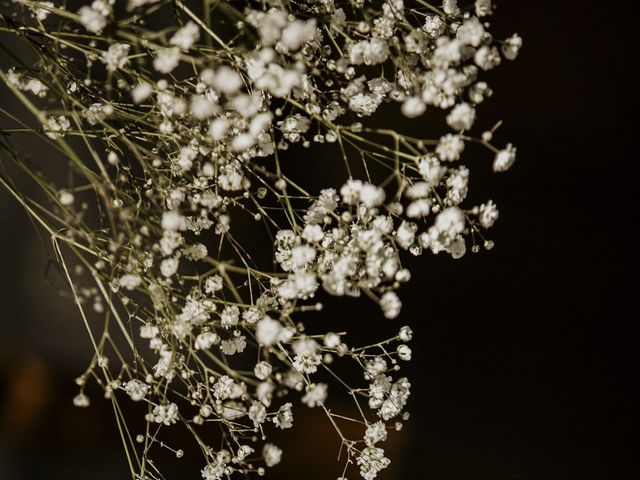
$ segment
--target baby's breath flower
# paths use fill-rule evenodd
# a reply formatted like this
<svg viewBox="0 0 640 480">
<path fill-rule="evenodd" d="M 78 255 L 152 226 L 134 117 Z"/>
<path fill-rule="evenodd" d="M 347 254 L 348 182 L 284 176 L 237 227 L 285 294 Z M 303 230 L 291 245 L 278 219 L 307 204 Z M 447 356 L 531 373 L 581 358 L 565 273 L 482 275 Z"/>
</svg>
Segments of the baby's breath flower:
<svg viewBox="0 0 640 480">
<path fill-rule="evenodd" d="M 131 92 L 134 103 L 138 104 L 144 102 L 153 92 L 153 87 L 149 83 L 145 82 L 141 82 L 134 87 Z"/>
<path fill-rule="evenodd" d="M 523 42 L 522 38 L 518 34 L 514 34 L 514 35 L 506 40 L 503 45 L 502 48 L 503 55 L 509 60 L 515 60 L 517 57 L 522 46 Z"/>
<path fill-rule="evenodd" d="M 382 470 L 388 467 L 390 463 L 389 459 L 385 457 L 385 453 L 383 449 L 376 447 L 365 447 L 356 460 L 359 467 L 361 476 L 366 480 L 373 480 L 378 474 Z"/>
<path fill-rule="evenodd" d="M 254 425 L 257 427 L 265 421 L 267 417 L 266 408 L 262 403 L 254 401 L 249 409 L 248 414 L 249 418 L 253 421 Z"/>
<path fill-rule="evenodd" d="M 412 352 L 410 348 L 406 345 L 402 344 L 397 347 L 397 352 L 400 359 L 406 361 L 410 361 L 412 356 Z"/>
<path fill-rule="evenodd" d="M 401 302 L 395 292 L 390 291 L 385 293 L 382 297 L 380 301 L 380 305 L 382 309 L 383 313 L 386 318 L 392 319 L 396 318 L 399 314 L 402 306 Z"/>
<path fill-rule="evenodd" d="M 81 392 L 73 398 L 73 404 L 77 407 L 88 407 L 90 404 L 89 396 L 88 398 L 84 393 Z"/>
<path fill-rule="evenodd" d="M 292 427 L 293 423 L 293 415 L 291 409 L 293 404 L 287 403 L 280 407 L 277 413 L 273 418 L 273 422 L 275 426 L 281 429 L 287 429 Z"/>
<path fill-rule="evenodd" d="M 505 149 L 501 150 L 497 153 L 493 163 L 493 170 L 496 172 L 503 172 L 511 168 L 516 158 L 516 148 L 509 144 L 508 144 Z"/>
<path fill-rule="evenodd" d="M 270 376 L 273 369 L 272 365 L 266 361 L 258 362 L 254 368 L 254 372 L 257 378 L 261 380 L 266 380 Z"/>
<path fill-rule="evenodd" d="M 158 52 L 156 57 L 153 63 L 154 68 L 161 73 L 169 73 L 176 68 L 180 60 L 180 50 L 177 48 L 167 48 L 169 49 L 164 49 Z"/>
<path fill-rule="evenodd" d="M 413 332 L 411 328 L 408 326 L 404 326 L 400 329 L 399 333 L 399 337 L 403 342 L 407 342 L 411 340 L 413 336 Z"/>
<path fill-rule="evenodd" d="M 455 161 L 459 159 L 465 147 L 464 142 L 459 135 L 448 134 L 440 138 L 439 143 L 436 149 L 436 152 L 441 160 L 446 161 Z M 463 126 L 456 121 L 455 126 Z"/>
<path fill-rule="evenodd" d="M 484 17 L 490 15 L 492 12 L 492 0 L 475 0 L 475 12 L 478 17 Z"/>
<path fill-rule="evenodd" d="M 109 46 L 108 50 L 102 54 L 102 60 L 106 65 L 106 67 L 109 72 L 113 72 L 124 67 L 129 61 L 127 57 L 131 46 L 129 44 L 121 43 L 117 43 Z"/>
<path fill-rule="evenodd" d="M 167 258 L 162 261 L 160 265 L 160 270 L 163 276 L 168 278 L 172 276 L 177 272 L 179 264 L 179 260 L 176 258 Z"/>
<path fill-rule="evenodd" d="M 265 346 L 270 346 L 276 343 L 282 331 L 282 325 L 277 321 L 265 315 L 256 325 L 256 338 L 259 344 Z"/>
<path fill-rule="evenodd" d="M 226 399 L 230 397 L 232 393 L 234 385 L 233 379 L 226 375 L 222 375 L 218 380 L 213 387 L 213 393 L 216 398 L 220 400 Z"/>
<path fill-rule="evenodd" d="M 419 116 L 423 114 L 426 110 L 426 106 L 422 99 L 418 97 L 414 96 L 406 99 L 403 104 L 401 110 L 404 115 L 410 118 L 414 118 Z"/>
<path fill-rule="evenodd" d="M 471 128 L 475 120 L 475 109 L 466 103 L 457 104 L 451 111 L 447 118 L 447 122 L 452 129 L 456 130 L 467 130 Z"/>
<path fill-rule="evenodd" d="M 141 284 L 142 280 L 141 280 L 140 276 L 133 274 L 125 274 L 120 277 L 119 281 L 119 285 L 124 288 L 128 290 L 133 290 L 137 288 Z"/>
<path fill-rule="evenodd" d="M 45 20 L 49 16 L 50 12 L 49 8 L 53 8 L 54 4 L 49 1 L 43 1 L 39 2 L 38 6 L 34 8 L 34 13 L 37 19 L 41 21 Z"/>
<path fill-rule="evenodd" d="M 96 0 L 89 6 L 83 6 L 77 11 L 80 16 L 80 23 L 90 32 L 100 34 L 107 24 L 108 22 L 108 18 L 112 12 L 112 7 L 106 0 Z"/>
<path fill-rule="evenodd" d="M 59 200 L 61 205 L 65 206 L 69 206 L 73 204 L 75 200 L 75 196 L 71 192 L 67 191 L 61 191 L 59 195 Z"/>
<path fill-rule="evenodd" d="M 283 451 L 275 445 L 270 443 L 266 443 L 263 448 L 262 453 L 265 460 L 266 465 L 270 467 L 274 466 L 281 462 Z"/>
<path fill-rule="evenodd" d="M 65 116 L 61 115 L 57 117 L 50 116 L 47 120 L 46 127 L 50 130 L 47 132 L 47 136 L 53 139 L 64 136 L 65 132 L 69 130 L 71 126 L 70 122 Z"/>
<path fill-rule="evenodd" d="M 240 335 L 232 338 L 228 339 L 222 341 L 220 347 L 222 353 L 228 356 L 233 355 L 237 353 L 242 353 L 246 347 L 246 337 Z"/>
<path fill-rule="evenodd" d="M 194 344 L 195 349 L 204 350 L 209 349 L 213 345 L 219 342 L 219 336 L 212 332 L 203 332 L 198 335 Z"/>
<path fill-rule="evenodd" d="M 478 219 L 483 228 L 488 228 L 492 227 L 496 220 L 498 219 L 499 213 L 495 204 L 490 200 L 486 204 L 482 204 L 479 208 L 479 214 Z"/>
<path fill-rule="evenodd" d="M 483 26 L 477 17 L 470 17 L 469 19 L 465 20 L 456 32 L 456 36 L 463 44 L 478 47 L 482 41 L 485 33 Z"/>
<path fill-rule="evenodd" d="M 150 389 L 150 386 L 138 380 L 134 379 L 127 382 L 123 385 L 125 391 L 133 401 L 141 401 L 147 394 Z"/>
<path fill-rule="evenodd" d="M 178 418 L 178 406 L 174 403 L 168 403 L 170 404 L 159 405 L 153 408 L 153 418 L 154 422 L 163 424 L 167 426 L 175 424 Z"/>
<path fill-rule="evenodd" d="M 199 29 L 197 25 L 191 21 L 189 21 L 170 38 L 169 43 L 182 49 L 183 50 L 187 50 L 199 39 L 200 35 Z"/>
<path fill-rule="evenodd" d="M 205 480 L 221 480 L 225 474 L 226 468 L 225 463 L 219 461 L 218 456 L 214 461 L 206 466 L 201 471 L 202 478 Z"/>
<path fill-rule="evenodd" d="M 385 441 L 387 437 L 387 431 L 385 425 L 382 421 L 378 421 L 368 426 L 366 430 L 364 439 L 367 446 L 372 447 L 377 443 Z"/>
<path fill-rule="evenodd" d="M 327 393 L 328 385 L 323 383 L 317 383 L 319 384 L 314 384 L 309 387 L 306 394 L 302 398 L 302 402 L 307 406 L 312 408 L 323 404 L 327 397 Z"/>
<path fill-rule="evenodd" d="M 352 345 L 348 330 L 322 331 L 321 311 L 328 296 L 363 297 L 379 302 L 381 320 L 402 317 L 399 287 L 410 288 L 411 272 L 404 264 L 407 254 L 443 253 L 459 259 L 470 249 L 493 248 L 482 232 L 494 225 L 499 213 L 493 201 L 471 204 L 472 170 L 466 166 L 465 143 L 476 144 L 492 152 L 495 172 L 506 171 L 515 161 L 516 148 L 509 144 L 499 151 L 492 143 L 497 126 L 473 137 L 477 106 L 493 94 L 483 73 L 517 57 L 523 41 L 517 34 L 505 39 L 494 38 L 488 18 L 494 8 L 490 0 L 444 0 L 441 5 L 396 0 L 356 1 L 351 9 L 336 1 L 248 2 L 241 11 L 223 1 L 212 17 L 193 10 L 184 2 L 128 0 L 124 9 L 113 0 L 95 0 L 71 14 L 49 2 L 9 2 L 7 33 L 23 40 L 34 36 L 46 38 L 46 48 L 34 50 L 38 68 L 9 68 L 0 79 L 37 113 L 44 135 L 62 145 L 71 160 L 70 184 L 60 186 L 36 172 L 29 172 L 52 202 L 51 213 L 41 201 L 30 212 L 40 223 L 65 234 L 56 236 L 61 263 L 73 252 L 90 269 L 70 268 L 74 297 L 81 308 L 88 303 L 98 315 L 108 315 L 94 358 L 79 380 L 74 405 L 88 406 L 85 386 L 95 378 L 109 399 L 119 390 L 151 409 L 141 418 L 157 426 L 134 438 L 146 447 L 162 446 L 181 458 L 186 451 L 160 439 L 166 426 L 184 422 L 201 447 L 203 480 L 222 480 L 233 476 L 262 475 L 281 461 L 283 451 L 269 441 L 273 429 L 302 428 L 293 419 L 293 405 L 298 401 L 326 416 L 341 438 L 347 461 L 356 463 L 364 480 L 373 480 L 390 462 L 382 447 L 390 427 L 399 430 L 407 419 L 411 383 L 397 372 L 413 357 L 410 326 L 368 345 Z M 403 135 L 380 112 L 384 104 L 412 119 L 432 112 L 454 131 L 437 138 Z M 295 176 L 306 164 L 306 149 L 327 149 L 321 185 L 307 186 Z M 352 402 L 352 412 L 336 415 L 329 410 L 330 395 Z M 356 440 L 346 439 L 338 424 L 346 420 L 362 429 Z M 141 450 L 140 464 L 151 465 L 155 447 Z M 203 430 L 214 423 L 221 435 L 215 438 Z M 375 331 L 376 320 L 368 318 L 366 328 Z M 64 136 L 80 137 L 78 142 L 62 142 Z M 305 312 L 312 312 L 320 318 L 306 321 Z M 292 170 L 290 155 L 298 157 Z"/>
</svg>

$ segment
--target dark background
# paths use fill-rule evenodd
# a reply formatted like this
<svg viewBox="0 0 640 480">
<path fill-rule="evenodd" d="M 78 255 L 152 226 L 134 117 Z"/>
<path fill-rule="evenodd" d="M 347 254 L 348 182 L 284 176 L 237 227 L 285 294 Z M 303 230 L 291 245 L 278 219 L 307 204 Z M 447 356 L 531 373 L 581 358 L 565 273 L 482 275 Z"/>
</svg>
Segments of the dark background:
<svg viewBox="0 0 640 480">
<path fill-rule="evenodd" d="M 518 161 L 511 171 L 498 177 L 472 164 L 472 189 L 496 201 L 502 216 L 492 233 L 495 249 L 454 262 L 443 257 L 424 256 L 412 262 L 413 280 L 401 293 L 406 307 L 397 326 L 408 322 L 415 331 L 414 360 L 406 369 L 414 388 L 409 408 L 413 415 L 402 434 L 390 440 L 395 470 L 380 474 L 381 479 L 485 480 L 625 479 L 638 478 L 637 369 L 637 318 L 630 305 L 636 290 L 637 180 L 637 78 L 634 71 L 637 43 L 635 2 L 523 1 L 499 0 L 494 22 L 498 37 L 518 31 L 526 42 L 519 59 L 492 72 L 489 81 L 496 95 L 480 109 L 480 122 L 506 121 L 497 135 L 498 143 L 511 141 L 518 146 Z M 72 304 L 58 295 L 55 278 L 48 274 L 47 257 L 27 217 L 13 199 L 0 192 L 0 418 L 0 479 L 127 478 L 124 459 L 109 404 L 95 397 L 91 409 L 75 409 L 70 402 L 76 391 L 73 381 L 91 356 L 81 321 Z M 301 418 L 307 427 L 291 433 L 288 459 L 267 478 L 337 478 L 334 444 L 325 443 L 322 431 L 314 432 L 314 418 Z M 328 312 L 371 327 L 381 316 L 361 303 L 344 302 L 329 307 Z"/>
</svg>

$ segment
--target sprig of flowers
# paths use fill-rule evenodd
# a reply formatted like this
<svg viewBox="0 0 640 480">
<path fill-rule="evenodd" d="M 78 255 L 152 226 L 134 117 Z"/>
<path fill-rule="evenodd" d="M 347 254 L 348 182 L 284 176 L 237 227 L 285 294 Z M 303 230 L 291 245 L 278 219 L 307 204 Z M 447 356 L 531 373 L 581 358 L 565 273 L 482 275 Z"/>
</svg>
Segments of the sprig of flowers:
<svg viewBox="0 0 640 480">
<path fill-rule="evenodd" d="M 205 9 L 177 0 L 129 0 L 124 10 L 112 0 L 97 0 L 72 12 L 64 2 L 4 1 L 7 11 L 0 32 L 17 36 L 31 46 L 37 62 L 30 66 L 17 63 L 0 74 L 0 78 L 36 118 L 39 127 L 21 129 L 39 135 L 68 159 L 75 183 L 61 187 L 34 173 L 34 178 L 53 203 L 50 210 L 22 196 L 6 178 L 1 181 L 49 233 L 95 348 L 95 357 L 77 381 L 80 391 L 73 404 L 90 405 L 84 389 L 90 379 L 98 383 L 117 408 L 121 398 L 146 404 L 145 431 L 134 435 L 118 417 L 133 478 L 162 478 L 150 457 L 158 447 L 171 449 L 179 459 L 185 453 L 161 440 L 162 431 L 182 422 L 203 454 L 202 478 L 209 480 L 226 478 L 234 473 L 261 473 L 280 462 L 284 452 L 268 440 L 269 425 L 283 430 L 293 427 L 297 403 L 322 410 L 340 438 L 347 457 L 341 479 L 352 463 L 369 480 L 390 464 L 381 445 L 390 429 L 401 429 L 411 384 L 399 375 L 400 363 L 411 360 L 411 328 L 403 326 L 395 336 L 367 346 L 350 346 L 346 332 L 307 333 L 303 312 L 323 309 L 315 298 L 320 290 L 334 296 L 365 296 L 376 302 L 387 319 L 400 317 L 402 304 L 397 289 L 412 277 L 403 263 L 404 251 L 416 256 L 428 251 L 461 258 L 470 244 L 472 252 L 494 245 L 483 233 L 499 218 L 493 201 L 465 207 L 471 170 L 461 163 L 466 144 L 476 143 L 488 148 L 496 173 L 510 169 L 517 153 L 511 143 L 500 149 L 491 143 L 499 124 L 476 137 L 470 133 L 477 121 L 479 105 L 493 93 L 481 74 L 516 57 L 523 41 L 516 35 L 500 41 L 490 34 L 491 0 L 478 0 L 471 4 L 356 0 L 205 2 Z M 279 156 L 294 144 L 328 150 L 344 167 L 344 176 L 317 193 L 307 192 L 284 168 Z M 385 103 L 397 103 L 404 116 L 415 118 L 442 109 L 451 132 L 433 140 L 368 126 L 366 120 Z M 245 246 L 237 220 L 245 215 L 274 235 L 274 268 L 261 267 Z M 354 402 L 352 420 L 362 426 L 362 438 L 347 438 L 339 424 L 347 418 L 329 409 L 329 396 L 341 392 Z M 360 369 L 362 378 L 341 378 L 336 362 Z M 8 141 L 1 141 L 9 157 L 31 172 Z M 104 318 L 101 329 L 86 312 L 89 306 Z M 215 423 L 223 441 L 207 440 Z M 80 262 L 74 272 L 67 268 L 70 254 Z M 127 349 L 113 339 L 122 336 Z M 86 191 L 94 192 L 91 206 Z"/>
</svg>

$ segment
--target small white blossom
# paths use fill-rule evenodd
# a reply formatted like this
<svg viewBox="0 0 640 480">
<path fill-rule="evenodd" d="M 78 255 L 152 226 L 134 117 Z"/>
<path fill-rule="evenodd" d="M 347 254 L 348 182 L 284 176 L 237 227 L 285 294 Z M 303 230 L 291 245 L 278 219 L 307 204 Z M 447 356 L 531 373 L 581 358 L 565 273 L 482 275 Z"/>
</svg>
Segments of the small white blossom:
<svg viewBox="0 0 640 480">
<path fill-rule="evenodd" d="M 459 135 L 448 134 L 440 138 L 439 143 L 436 149 L 436 152 L 441 160 L 446 161 L 454 161 L 458 160 L 465 147 L 464 142 Z"/>
<path fill-rule="evenodd" d="M 164 230 L 175 231 L 182 229 L 184 220 L 182 216 L 179 212 L 175 211 L 170 211 L 168 212 L 164 212 L 162 218 L 161 225 Z"/>
<path fill-rule="evenodd" d="M 277 428 L 283 429 L 287 429 L 292 427 L 293 423 L 293 415 L 291 409 L 293 404 L 289 403 L 286 403 L 280 407 L 276 414 L 273 418 L 273 422 Z"/>
<path fill-rule="evenodd" d="M 397 347 L 397 351 L 398 355 L 401 360 L 407 361 L 411 360 L 412 354 L 411 348 L 406 345 L 402 344 Z"/>
<path fill-rule="evenodd" d="M 282 456 L 282 450 L 273 444 L 269 443 L 266 443 L 263 448 L 262 454 L 264 459 L 267 466 L 271 467 L 276 465 L 281 462 Z"/>
<path fill-rule="evenodd" d="M 198 26 L 194 22 L 189 21 L 170 38 L 169 43 L 174 46 L 178 47 L 184 50 L 188 50 L 199 38 L 200 34 Z"/>
<path fill-rule="evenodd" d="M 153 92 L 153 87 L 149 83 L 145 82 L 141 82 L 133 88 L 131 92 L 134 103 L 139 104 L 145 101 Z"/>
<path fill-rule="evenodd" d="M 139 275 L 131 274 L 125 274 L 120 277 L 118 282 L 120 286 L 128 290 L 133 290 L 137 288 L 141 283 L 141 279 Z"/>
<path fill-rule="evenodd" d="M 363 64 L 368 65 L 374 65 L 382 63 L 387 60 L 389 53 L 388 45 L 384 40 L 377 38 L 373 38 L 369 40 L 362 40 L 351 45 L 349 49 L 349 59 L 352 64 L 357 65 Z"/>
<path fill-rule="evenodd" d="M 279 321 L 266 316 L 258 322 L 256 326 L 256 339 L 260 345 L 266 346 L 270 346 L 276 343 L 283 328 Z"/>
<path fill-rule="evenodd" d="M 237 353 L 242 353 L 246 347 L 246 337 L 239 335 L 232 338 L 221 341 L 220 348 L 223 354 L 228 356 L 233 355 Z"/>
<path fill-rule="evenodd" d="M 160 270 L 163 276 L 168 278 L 172 276 L 177 272 L 179 264 L 179 260 L 176 258 L 167 258 L 162 261 L 160 265 Z"/>
<path fill-rule="evenodd" d="M 458 6 L 458 0 L 443 0 L 442 6 L 443 10 L 447 15 L 454 16 L 459 14 L 460 10 Z"/>
<path fill-rule="evenodd" d="M 218 335 L 212 332 L 201 332 L 196 338 L 194 344 L 194 348 L 201 350 L 209 349 L 213 345 L 214 345 L 220 341 L 220 339 Z"/>
<path fill-rule="evenodd" d="M 263 361 L 258 362 L 254 368 L 254 373 L 257 378 L 261 380 L 266 380 L 270 376 L 273 369 L 272 365 L 270 363 Z"/>
<path fill-rule="evenodd" d="M 499 216 L 498 210 L 495 204 L 490 200 L 485 204 L 480 205 L 480 212 L 478 217 L 479 221 L 483 228 L 488 228 L 492 227 Z"/>
<path fill-rule="evenodd" d="M 169 73 L 176 68 L 180 60 L 180 50 L 177 48 L 170 48 L 159 51 L 153 63 L 154 69 L 161 73 Z"/>
<path fill-rule="evenodd" d="M 262 403 L 258 402 L 254 402 L 249 409 L 248 413 L 248 417 L 252 420 L 256 428 L 266 420 L 267 416 L 265 407 Z"/>
<path fill-rule="evenodd" d="M 205 281 L 205 291 L 210 294 L 213 294 L 223 289 L 223 280 L 221 276 L 217 275 L 213 275 L 208 277 Z"/>
<path fill-rule="evenodd" d="M 90 402 L 89 397 L 88 397 L 83 393 L 81 392 L 73 398 L 73 405 L 77 407 L 82 407 L 82 408 L 90 406 Z"/>
<path fill-rule="evenodd" d="M 426 105 L 420 97 L 413 96 L 406 99 L 402 105 L 401 110 L 404 115 L 410 118 L 418 117 L 423 114 L 426 110 Z"/>
<path fill-rule="evenodd" d="M 235 70 L 230 67 L 223 65 L 216 70 L 215 73 L 212 72 L 210 77 L 207 82 L 216 89 L 228 96 L 233 95 L 238 92 L 244 83 L 240 74 Z"/>
<path fill-rule="evenodd" d="M 501 58 L 498 51 L 497 47 L 489 46 L 485 45 L 476 51 L 474 58 L 474 63 L 484 70 L 490 70 L 498 66 L 501 62 Z"/>
<path fill-rule="evenodd" d="M 34 13 L 38 19 L 39 20 L 43 21 L 44 20 L 49 16 L 50 12 L 47 8 L 43 8 L 43 7 L 47 7 L 51 8 L 55 7 L 53 3 L 49 1 L 41 1 L 43 2 L 39 2 L 38 6 L 34 8 Z"/>
<path fill-rule="evenodd" d="M 220 316 L 221 322 L 223 328 L 227 329 L 238 324 L 239 318 L 240 313 L 238 307 L 233 305 L 231 306 L 226 306 L 222 312 Z"/>
<path fill-rule="evenodd" d="M 389 319 L 394 319 L 399 315 L 401 308 L 402 304 L 395 292 L 390 291 L 385 293 L 381 298 L 380 303 L 384 316 Z"/>
<path fill-rule="evenodd" d="M 73 193 L 66 191 L 61 191 L 59 195 L 59 200 L 61 205 L 65 206 L 69 206 L 73 204 L 75 200 Z"/>
<path fill-rule="evenodd" d="M 57 117 L 50 116 L 47 120 L 46 126 L 49 131 L 46 133 L 49 138 L 55 139 L 59 137 L 63 137 L 65 133 L 69 130 L 71 126 L 70 122 L 67 117 L 61 115 Z"/>
<path fill-rule="evenodd" d="M 375 479 L 380 471 L 388 467 L 390 460 L 386 457 L 383 449 L 375 447 L 366 447 L 356 459 L 356 461 L 360 469 L 360 475 L 366 480 L 371 480 Z"/>
<path fill-rule="evenodd" d="M 475 0 L 475 12 L 478 17 L 484 17 L 490 15 L 492 12 L 492 0 Z"/>
<path fill-rule="evenodd" d="M 447 122 L 450 127 L 455 130 L 467 130 L 471 128 L 475 120 L 475 109 L 465 102 L 460 104 L 456 105 L 447 117 Z"/>
<path fill-rule="evenodd" d="M 253 448 L 247 445 L 241 445 L 238 449 L 236 455 L 236 460 L 237 462 L 241 462 L 255 451 Z"/>
<path fill-rule="evenodd" d="M 119 69 L 122 69 L 128 62 L 128 54 L 131 46 L 129 44 L 121 43 L 117 43 L 109 46 L 108 50 L 102 54 L 101 61 L 106 64 L 106 67 L 109 72 L 114 72 Z"/>
<path fill-rule="evenodd" d="M 497 153 L 493 163 L 493 170 L 496 172 L 502 172 L 506 171 L 511 168 L 516 159 L 516 148 L 509 143 L 506 148 L 502 150 Z"/>
<path fill-rule="evenodd" d="M 140 327 L 140 336 L 141 338 L 150 339 L 154 338 L 158 335 L 159 331 L 158 327 L 153 325 L 148 325 L 148 324 Z"/>
<path fill-rule="evenodd" d="M 327 334 L 326 333 L 324 340 L 324 344 L 326 348 L 332 349 L 336 348 L 342 343 L 339 335 L 335 333 L 331 332 Z"/>
<path fill-rule="evenodd" d="M 201 473 L 203 480 L 221 480 L 225 473 L 225 465 L 216 463 L 214 464 L 209 464 L 202 469 Z"/>
<path fill-rule="evenodd" d="M 307 21 L 295 20 L 285 27 L 282 31 L 280 43 L 287 51 L 292 52 L 298 50 L 307 42 L 313 38 L 317 30 L 315 18 Z"/>
<path fill-rule="evenodd" d="M 409 204 L 406 210 L 407 217 L 415 219 L 427 216 L 430 212 L 431 206 L 431 202 L 426 199 L 419 199 L 414 201 Z"/>
<path fill-rule="evenodd" d="M 399 335 L 400 340 L 404 341 L 402 342 L 407 342 L 411 340 L 413 336 L 413 332 L 411 328 L 408 326 L 403 326 L 400 330 L 398 335 Z"/>
<path fill-rule="evenodd" d="M 89 31 L 93 33 L 100 34 L 107 24 L 108 22 L 108 18 L 112 12 L 111 6 L 105 0 L 96 0 L 89 6 L 83 6 L 78 11 L 80 18 L 80 23 Z"/>
<path fill-rule="evenodd" d="M 504 56 L 509 60 L 514 60 L 516 59 L 523 44 L 523 40 L 518 34 L 514 34 L 514 35 L 506 40 L 505 41 L 502 47 L 502 51 Z"/>
<path fill-rule="evenodd" d="M 364 183 L 360 189 L 359 194 L 360 201 L 366 206 L 370 208 L 380 206 L 383 202 L 385 198 L 385 193 L 383 189 L 374 185 L 368 183 Z"/>
<path fill-rule="evenodd" d="M 169 404 L 157 405 L 153 410 L 153 416 L 154 422 L 163 424 L 167 426 L 175 424 L 178 418 L 178 406 L 174 403 L 167 403 Z"/>
<path fill-rule="evenodd" d="M 133 401 L 141 401 L 146 396 L 149 391 L 151 387 L 145 383 L 135 379 L 126 382 L 123 386 L 125 391 Z"/>
<path fill-rule="evenodd" d="M 364 439 L 367 446 L 372 447 L 379 442 L 384 442 L 387 438 L 387 432 L 385 424 L 381 420 L 368 426 L 365 435 Z"/>
<path fill-rule="evenodd" d="M 307 406 L 312 408 L 323 404 L 327 397 L 327 393 L 328 385 L 323 383 L 320 383 L 311 385 L 307 390 L 307 392 L 302 398 L 302 402 Z"/>
<path fill-rule="evenodd" d="M 234 385 L 233 379 L 226 375 L 222 375 L 214 385 L 212 391 L 215 398 L 220 400 L 224 400 L 230 397 L 232 393 Z"/>
<path fill-rule="evenodd" d="M 457 38 L 465 45 L 470 45 L 474 47 L 478 47 L 482 41 L 485 33 L 483 26 L 477 17 L 471 17 L 464 22 L 458 29 L 456 33 Z"/>
</svg>

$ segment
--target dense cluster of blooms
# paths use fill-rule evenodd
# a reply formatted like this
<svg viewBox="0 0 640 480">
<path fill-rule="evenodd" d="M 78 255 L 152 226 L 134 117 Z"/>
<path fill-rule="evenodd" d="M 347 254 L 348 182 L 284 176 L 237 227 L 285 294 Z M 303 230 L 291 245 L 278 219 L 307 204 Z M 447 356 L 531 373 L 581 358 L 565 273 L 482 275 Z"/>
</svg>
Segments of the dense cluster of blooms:
<svg viewBox="0 0 640 480">
<path fill-rule="evenodd" d="M 13 63 L 0 77 L 40 122 L 36 131 L 67 157 L 76 181 L 63 187 L 38 179 L 55 206 L 47 212 L 22 199 L 29 211 L 51 235 L 97 353 L 79 382 L 78 407 L 90 404 L 84 386 L 93 378 L 114 403 L 127 398 L 147 405 L 144 432 L 124 436 L 134 478 L 161 478 L 150 456 L 155 446 L 170 448 L 160 440 L 163 430 L 184 423 L 203 452 L 202 479 L 219 480 L 235 473 L 261 473 L 280 462 L 284 452 L 268 440 L 268 428 L 288 429 L 294 424 L 296 403 L 323 410 L 343 443 L 347 466 L 355 465 L 364 479 L 371 480 L 390 463 L 382 446 L 389 429 L 400 429 L 410 393 L 410 381 L 398 374 L 400 362 L 411 360 L 411 329 L 404 325 L 395 336 L 361 348 L 349 344 L 346 333 L 307 334 L 302 312 L 322 309 L 316 298 L 320 290 L 334 296 L 366 296 L 378 303 L 384 318 L 399 317 L 402 305 L 397 289 L 412 277 L 403 264 L 403 251 L 416 256 L 428 251 L 458 257 L 493 245 L 482 233 L 496 222 L 498 211 L 493 201 L 466 207 L 470 171 L 461 161 L 466 144 L 476 143 L 488 148 L 495 172 L 505 172 L 515 161 L 516 149 L 510 144 L 498 149 L 491 143 L 496 126 L 472 137 L 479 105 L 492 93 L 481 73 L 516 57 L 523 41 L 516 35 L 500 41 L 490 34 L 491 0 L 430 2 L 394 0 L 220 1 L 193 6 L 182 0 L 97 0 L 73 10 L 62 1 L 6 0 L 3 31 L 15 34 L 33 47 L 36 63 Z M 283 168 L 282 152 L 299 146 L 323 148 L 345 174 L 318 192 L 308 192 Z M 449 132 L 437 139 L 415 138 L 394 130 L 369 127 L 365 121 L 386 103 L 397 103 L 404 117 L 420 117 L 431 109 L 443 111 Z M 265 268 L 245 247 L 242 216 L 273 235 L 273 268 Z M 354 420 L 362 426 L 362 438 L 346 438 L 327 398 L 341 391 L 354 402 Z M 349 361 L 363 373 L 361 378 L 340 378 L 332 364 Z M 103 331 L 90 320 L 89 308 L 105 317 Z M 66 269 L 67 255 L 75 254 L 83 268 Z M 205 439 L 214 424 L 223 437 L 214 443 Z M 82 270 L 93 280 L 91 288 L 74 276 Z M 91 190 L 99 222 L 92 222 Z M 128 350 L 113 339 L 122 335 Z"/>
</svg>

